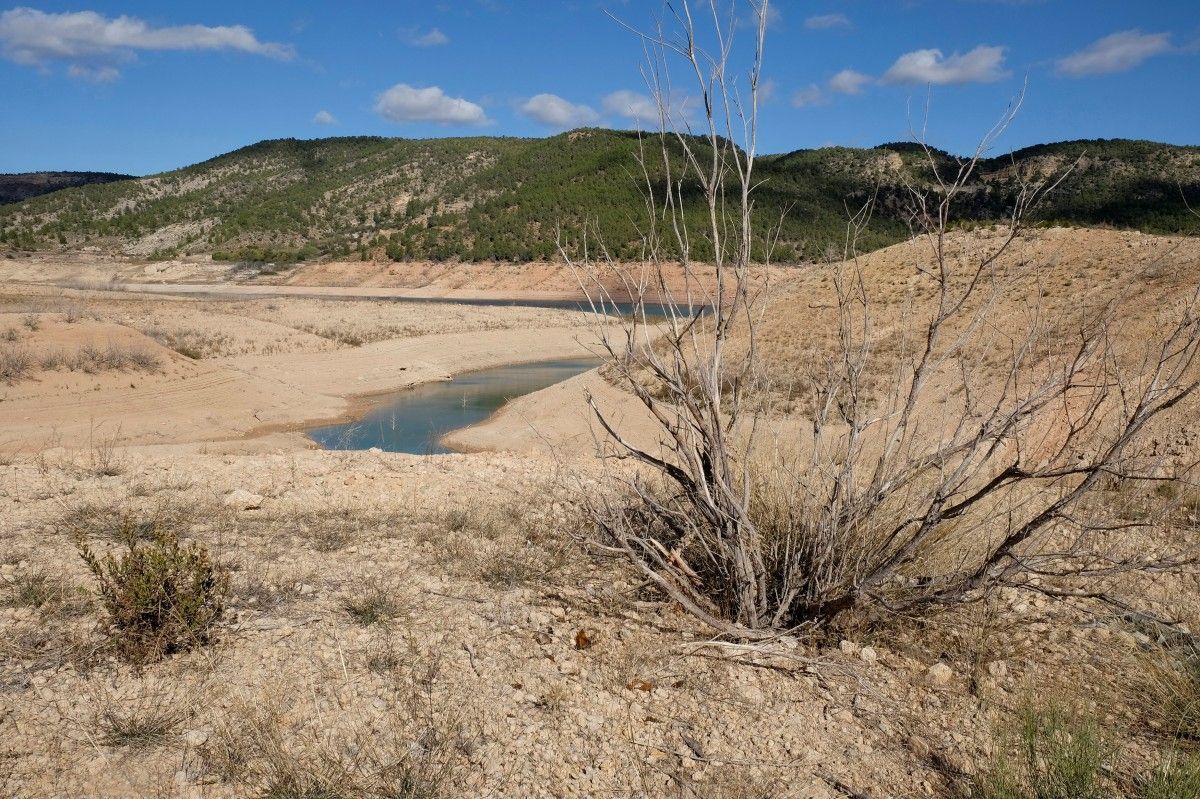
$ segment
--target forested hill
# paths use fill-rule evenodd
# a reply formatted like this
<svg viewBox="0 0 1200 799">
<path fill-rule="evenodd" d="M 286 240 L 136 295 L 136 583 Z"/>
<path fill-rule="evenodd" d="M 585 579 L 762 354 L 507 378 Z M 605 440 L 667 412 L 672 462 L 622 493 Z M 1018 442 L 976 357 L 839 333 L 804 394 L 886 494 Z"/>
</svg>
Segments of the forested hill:
<svg viewBox="0 0 1200 799">
<path fill-rule="evenodd" d="M 0 174 L 0 205 L 17 202 L 66 188 L 85 185 L 133 179 L 128 175 L 100 172 L 36 172 L 17 174 Z"/>
<path fill-rule="evenodd" d="M 69 188 L 0 208 L 0 250 L 68 250 L 87 246 L 116 254 L 154 258 L 210 253 L 217 259 L 283 262 L 327 257 L 525 261 L 553 257 L 559 230 L 574 244 L 585 221 L 603 231 L 607 247 L 618 258 L 636 257 L 646 216 L 635 134 L 588 128 L 544 139 L 479 137 L 421 140 L 370 137 L 265 141 L 181 170 L 143 178 Z M 1038 221 L 1136 228 L 1147 232 L 1200 234 L 1200 219 L 1190 214 L 1183 198 L 1200 209 L 1200 148 L 1121 140 L 1095 140 L 1039 145 L 985 161 L 956 215 L 963 225 L 999 219 L 1010 206 L 1021 176 L 1052 176 L 1077 160 L 1074 171 L 1038 213 Z M 784 219 L 777 260 L 811 259 L 843 239 L 847 212 L 877 191 L 877 210 L 860 245 L 867 250 L 900 241 L 907 233 L 901 198 L 906 184 L 929 181 L 928 158 L 912 144 L 886 144 L 872 149 L 822 148 L 760 158 L 756 212 L 764 222 Z M 685 207 L 699 230 L 697 194 L 685 191 Z M 955 163 L 949 153 L 934 154 L 945 170 Z M 697 257 L 704 257 L 704 241 L 697 239 Z"/>
</svg>

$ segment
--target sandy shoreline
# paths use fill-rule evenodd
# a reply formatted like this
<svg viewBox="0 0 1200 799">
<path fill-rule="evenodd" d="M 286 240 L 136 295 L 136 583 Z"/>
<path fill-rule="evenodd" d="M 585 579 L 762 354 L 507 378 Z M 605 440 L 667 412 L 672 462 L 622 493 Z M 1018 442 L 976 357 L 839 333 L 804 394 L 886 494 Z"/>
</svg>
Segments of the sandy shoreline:
<svg viewBox="0 0 1200 799">
<path fill-rule="evenodd" d="M 575 311 L 503 306 L 467 306 L 444 303 L 396 304 L 365 299 L 352 305 L 330 298 L 271 298 L 231 301 L 149 295 L 145 293 L 76 291 L 60 294 L 33 289 L 8 296 L 0 310 L 0 327 L 6 355 L 31 362 L 29 375 L 0 383 L 0 452 L 34 452 L 51 448 L 81 449 L 95 447 L 98 440 L 129 446 L 211 443 L 269 439 L 271 448 L 312 446 L 301 436 L 274 435 L 358 417 L 381 395 L 466 373 L 505 365 L 594 355 L 596 340 L 587 315 Z M 80 354 L 129 356 L 134 353 L 153 367 L 103 363 L 79 365 Z"/>
</svg>

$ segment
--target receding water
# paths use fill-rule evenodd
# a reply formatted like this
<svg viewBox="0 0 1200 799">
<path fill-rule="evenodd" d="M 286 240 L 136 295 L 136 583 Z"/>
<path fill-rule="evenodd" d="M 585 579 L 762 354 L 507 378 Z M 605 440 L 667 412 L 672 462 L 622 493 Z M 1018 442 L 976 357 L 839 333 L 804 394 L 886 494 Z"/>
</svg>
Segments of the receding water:
<svg viewBox="0 0 1200 799">
<path fill-rule="evenodd" d="M 447 432 L 481 422 L 513 398 L 539 390 L 594 368 L 600 364 L 599 359 L 571 359 L 505 366 L 466 374 L 445 382 L 424 384 L 395 394 L 356 421 L 310 429 L 306 434 L 325 449 L 362 450 L 377 447 L 385 451 L 418 454 L 439 454 L 452 452 L 438 442 Z"/>
</svg>

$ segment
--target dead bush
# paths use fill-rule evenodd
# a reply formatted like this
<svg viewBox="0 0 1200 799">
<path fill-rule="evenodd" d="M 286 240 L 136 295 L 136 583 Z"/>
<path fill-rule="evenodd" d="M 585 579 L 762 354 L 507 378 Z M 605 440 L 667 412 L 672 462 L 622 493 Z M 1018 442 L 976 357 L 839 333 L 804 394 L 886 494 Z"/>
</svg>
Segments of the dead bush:
<svg viewBox="0 0 1200 799">
<path fill-rule="evenodd" d="M 35 360 L 26 349 L 6 345 L 0 348 L 0 382 L 11 384 L 21 381 L 30 376 L 35 365 Z"/>
</svg>

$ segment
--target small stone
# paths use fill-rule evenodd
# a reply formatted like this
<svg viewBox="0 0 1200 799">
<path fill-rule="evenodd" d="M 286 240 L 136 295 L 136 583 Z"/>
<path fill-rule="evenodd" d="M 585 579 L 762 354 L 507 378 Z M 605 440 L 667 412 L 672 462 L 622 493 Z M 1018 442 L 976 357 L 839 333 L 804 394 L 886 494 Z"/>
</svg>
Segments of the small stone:
<svg viewBox="0 0 1200 799">
<path fill-rule="evenodd" d="M 953 671 L 950 667 L 943 663 L 939 662 L 929 667 L 927 671 L 927 677 L 932 684 L 938 686 L 944 686 L 948 684 L 953 676 Z"/>
<path fill-rule="evenodd" d="M 987 666 L 987 670 L 990 676 L 997 679 L 1007 676 L 1008 672 L 1008 668 L 1006 662 L 1001 660 L 990 662 Z"/>
<path fill-rule="evenodd" d="M 867 663 L 875 663 L 878 659 L 878 654 L 874 648 L 868 646 L 862 648 L 859 653 L 861 660 Z"/>
<path fill-rule="evenodd" d="M 848 640 L 842 640 L 839 645 L 841 652 L 847 655 L 853 656 L 859 653 L 859 647 L 854 643 Z"/>
<path fill-rule="evenodd" d="M 223 501 L 225 506 L 241 510 L 255 510 L 261 508 L 264 498 L 260 495 L 255 494 L 244 489 L 238 488 L 226 495 Z"/>
<path fill-rule="evenodd" d="M 187 745 L 191 747 L 197 747 L 206 743 L 210 736 L 210 732 L 206 729 L 199 728 L 189 730 L 184 733 L 184 739 Z"/>
</svg>

